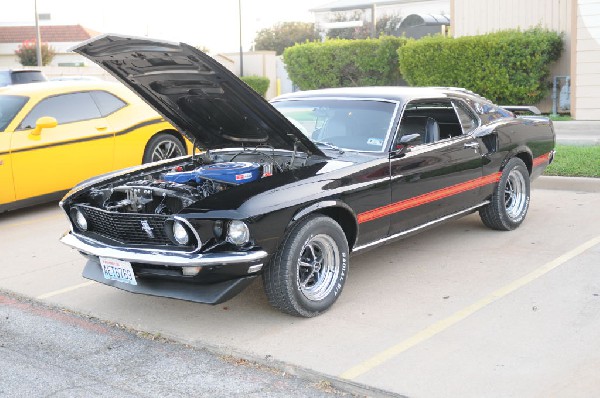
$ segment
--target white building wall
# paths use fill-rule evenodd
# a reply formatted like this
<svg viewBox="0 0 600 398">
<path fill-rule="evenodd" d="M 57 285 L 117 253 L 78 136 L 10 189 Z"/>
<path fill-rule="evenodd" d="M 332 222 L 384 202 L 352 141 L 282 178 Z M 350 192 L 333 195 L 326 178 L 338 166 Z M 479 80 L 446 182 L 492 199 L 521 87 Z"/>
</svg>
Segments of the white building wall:
<svg viewBox="0 0 600 398">
<path fill-rule="evenodd" d="M 576 118 L 579 120 L 600 120 L 600 0 L 578 0 L 577 9 L 577 27 L 576 34 L 575 57 L 577 61 L 575 66 L 574 93 L 574 99 L 576 111 Z"/>
<path fill-rule="evenodd" d="M 277 95 L 277 59 L 275 51 L 258 51 L 254 52 L 247 52 L 243 53 L 243 76 L 254 76 L 267 77 L 270 81 L 269 87 L 266 94 L 266 99 L 271 99 Z M 236 76 L 240 76 L 240 60 L 239 53 L 225 53 L 224 56 L 234 61 L 234 65 L 233 72 Z"/>
<path fill-rule="evenodd" d="M 538 26 L 564 34 L 564 48 L 561 58 L 551 67 L 551 76 L 572 76 L 572 47 L 574 36 L 572 12 L 574 0 L 452 0 L 451 7 L 451 30 L 454 37 L 478 35 L 509 29 L 519 29 L 524 30 Z M 552 104 L 551 93 L 547 99 L 536 105 L 544 112 L 550 112 Z"/>
<path fill-rule="evenodd" d="M 93 65 L 93 63 L 80 55 L 68 50 L 80 42 L 62 42 L 60 43 L 50 43 L 50 46 L 54 49 L 56 54 L 51 62 L 49 66 L 57 66 L 60 64 L 81 64 L 85 66 Z M 0 43 L 0 68 L 6 68 L 17 69 L 22 67 L 15 53 L 20 44 L 16 43 Z"/>
</svg>

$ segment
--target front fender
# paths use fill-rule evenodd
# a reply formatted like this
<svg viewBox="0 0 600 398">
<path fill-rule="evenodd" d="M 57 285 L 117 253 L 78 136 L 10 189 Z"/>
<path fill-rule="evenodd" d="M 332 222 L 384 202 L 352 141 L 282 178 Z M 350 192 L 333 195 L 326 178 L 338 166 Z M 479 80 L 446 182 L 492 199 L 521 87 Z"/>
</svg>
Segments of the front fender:
<svg viewBox="0 0 600 398">
<path fill-rule="evenodd" d="M 350 249 L 355 245 L 358 235 L 358 227 L 357 216 L 350 206 L 343 202 L 338 200 L 323 200 L 309 205 L 298 210 L 291 219 L 286 230 L 290 228 L 291 225 L 303 218 L 313 213 L 320 213 L 326 215 L 336 221 L 342 228 L 346 236 Z"/>
</svg>

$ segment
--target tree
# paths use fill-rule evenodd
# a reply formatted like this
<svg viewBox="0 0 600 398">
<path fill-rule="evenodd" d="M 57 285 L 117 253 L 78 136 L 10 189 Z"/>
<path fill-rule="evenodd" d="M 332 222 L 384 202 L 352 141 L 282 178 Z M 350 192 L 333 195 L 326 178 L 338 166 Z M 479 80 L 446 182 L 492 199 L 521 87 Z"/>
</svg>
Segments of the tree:
<svg viewBox="0 0 600 398">
<path fill-rule="evenodd" d="M 24 66 L 37 66 L 36 41 L 34 40 L 25 40 L 15 51 L 15 55 L 19 58 L 19 62 Z M 55 50 L 50 46 L 46 42 L 41 44 L 42 61 L 42 65 L 48 65 L 52 60 L 55 55 Z"/>
<path fill-rule="evenodd" d="M 350 39 L 365 39 L 370 37 L 370 27 L 368 23 L 364 23 L 363 25 L 358 27 L 336 28 L 329 29 L 327 33 L 327 38 Z M 331 22 L 337 22 L 362 21 L 362 12 L 356 10 L 352 15 L 348 15 L 348 13 L 336 13 L 328 19 Z"/>
<path fill-rule="evenodd" d="M 327 34 L 327 38 L 354 39 L 365 39 L 371 36 L 372 26 L 370 22 L 365 22 L 361 27 L 336 28 L 330 29 Z M 374 37 L 375 38 L 385 35 L 390 36 L 400 36 L 399 30 L 399 26 L 403 18 L 396 14 L 391 14 L 389 15 L 385 15 L 377 19 L 376 24 L 376 31 Z M 336 13 L 330 18 L 330 22 L 337 22 L 358 21 L 363 20 L 363 15 L 361 11 L 356 11 L 352 14 L 344 13 Z"/>
<path fill-rule="evenodd" d="M 385 15 L 377 19 L 376 24 L 376 36 L 378 37 L 382 35 L 393 36 L 401 36 L 399 28 L 403 18 L 397 14 L 388 14 L 390 15 Z"/>
<path fill-rule="evenodd" d="M 201 45 L 196 45 L 198 46 L 193 46 L 197 49 L 207 54 L 211 53 L 210 52 L 210 50 L 207 46 Z"/>
<path fill-rule="evenodd" d="M 281 55 L 286 48 L 292 46 L 297 43 L 303 43 L 307 41 L 313 41 L 320 40 L 320 36 L 315 30 L 314 23 L 294 22 L 285 22 L 274 25 L 273 27 L 260 30 L 255 37 L 255 50 L 267 50 L 276 51 L 277 55 Z"/>
</svg>

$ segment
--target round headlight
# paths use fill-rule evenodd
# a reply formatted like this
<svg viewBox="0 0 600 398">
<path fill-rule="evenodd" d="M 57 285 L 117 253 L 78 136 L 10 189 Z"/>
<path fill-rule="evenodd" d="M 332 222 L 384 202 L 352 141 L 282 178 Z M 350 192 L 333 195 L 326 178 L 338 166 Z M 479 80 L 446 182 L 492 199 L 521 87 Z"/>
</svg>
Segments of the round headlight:
<svg viewBox="0 0 600 398">
<path fill-rule="evenodd" d="M 177 221 L 176 220 L 173 224 L 173 237 L 178 244 L 183 245 L 187 244 L 189 241 L 189 235 L 187 230 L 181 222 Z"/>
<path fill-rule="evenodd" d="M 88 224 L 87 220 L 82 212 L 78 209 L 71 210 L 72 218 L 77 227 L 81 229 L 82 230 L 87 230 L 88 228 Z"/>
<path fill-rule="evenodd" d="M 227 233 L 227 237 L 226 240 L 231 243 L 237 245 L 242 245 L 248 242 L 250 237 L 248 226 L 242 221 L 234 220 L 229 222 Z"/>
</svg>

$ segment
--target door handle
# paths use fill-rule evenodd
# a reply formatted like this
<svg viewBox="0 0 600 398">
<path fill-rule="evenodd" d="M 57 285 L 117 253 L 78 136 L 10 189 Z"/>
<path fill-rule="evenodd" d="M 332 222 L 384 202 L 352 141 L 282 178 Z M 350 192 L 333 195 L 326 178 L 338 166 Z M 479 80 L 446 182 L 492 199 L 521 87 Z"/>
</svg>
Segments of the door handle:
<svg viewBox="0 0 600 398">
<path fill-rule="evenodd" d="M 102 132 L 107 130 L 108 128 L 108 126 L 97 126 L 96 129 L 97 131 L 101 131 Z"/>
<path fill-rule="evenodd" d="M 464 146 L 465 149 L 474 149 L 476 152 L 479 148 L 479 143 L 475 142 L 467 142 L 469 143 L 465 143 Z"/>
</svg>

